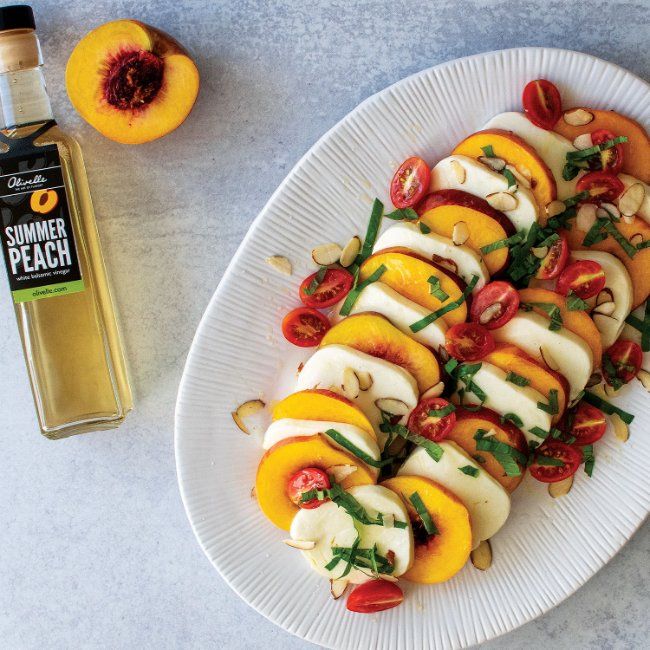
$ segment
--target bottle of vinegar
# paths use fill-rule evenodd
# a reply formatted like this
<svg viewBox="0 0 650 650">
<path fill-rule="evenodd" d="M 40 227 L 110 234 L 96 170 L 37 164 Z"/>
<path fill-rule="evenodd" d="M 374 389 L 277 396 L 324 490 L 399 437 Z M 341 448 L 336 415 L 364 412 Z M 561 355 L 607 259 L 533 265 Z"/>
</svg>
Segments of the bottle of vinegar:
<svg viewBox="0 0 650 650">
<path fill-rule="evenodd" d="M 119 426 L 133 406 L 123 352 L 103 259 L 81 151 L 77 143 L 58 128 L 53 118 L 41 68 L 42 60 L 32 10 L 28 5 L 0 7 L 0 112 L 3 123 L 0 134 L 0 240 L 41 432 L 49 438 L 56 439 L 79 433 Z"/>
</svg>

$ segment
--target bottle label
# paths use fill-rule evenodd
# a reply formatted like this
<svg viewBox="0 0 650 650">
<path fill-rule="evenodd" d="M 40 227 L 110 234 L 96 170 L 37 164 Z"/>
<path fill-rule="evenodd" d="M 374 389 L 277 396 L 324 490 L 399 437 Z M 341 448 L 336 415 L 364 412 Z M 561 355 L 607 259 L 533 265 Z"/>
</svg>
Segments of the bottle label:
<svg viewBox="0 0 650 650">
<path fill-rule="evenodd" d="M 0 212 L 2 229 L 0 235 L 12 296 L 15 303 L 21 303 L 84 291 L 84 283 L 81 273 L 58 149 L 56 145 L 35 146 L 31 135 L 28 144 L 22 140 L 16 149 L 10 145 L 9 153 L 0 156 Z"/>
</svg>

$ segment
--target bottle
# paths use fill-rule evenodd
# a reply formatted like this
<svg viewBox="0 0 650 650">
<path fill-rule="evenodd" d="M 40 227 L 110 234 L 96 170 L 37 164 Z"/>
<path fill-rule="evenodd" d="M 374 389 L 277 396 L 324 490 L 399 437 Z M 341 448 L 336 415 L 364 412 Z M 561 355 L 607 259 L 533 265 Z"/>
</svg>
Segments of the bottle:
<svg viewBox="0 0 650 650">
<path fill-rule="evenodd" d="M 82 155 L 78 144 L 58 128 L 53 118 L 42 71 L 42 59 L 31 6 L 19 5 L 0 8 L 0 111 L 3 122 L 0 133 L 0 237 L 16 316 L 41 433 L 51 439 L 120 426 L 132 406 L 132 398 L 121 341 L 103 259 Z"/>
</svg>

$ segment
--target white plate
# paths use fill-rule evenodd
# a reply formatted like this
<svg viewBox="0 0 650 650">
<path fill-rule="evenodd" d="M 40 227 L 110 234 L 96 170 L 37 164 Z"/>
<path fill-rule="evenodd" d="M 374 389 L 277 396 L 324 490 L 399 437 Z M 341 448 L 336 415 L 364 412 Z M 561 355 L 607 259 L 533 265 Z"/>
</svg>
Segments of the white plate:
<svg viewBox="0 0 650 650">
<path fill-rule="evenodd" d="M 499 112 L 520 109 L 520 94 L 527 81 L 544 76 L 559 85 L 566 107 L 577 104 L 619 110 L 647 126 L 650 121 L 650 86 L 619 67 L 582 53 L 544 48 L 525 48 L 482 54 L 440 65 L 407 78 L 365 101 L 322 138 L 293 169 L 251 227 L 206 310 L 189 354 L 177 402 L 175 447 L 180 488 L 189 519 L 203 550 L 231 587 L 255 609 L 286 630 L 312 642 L 334 648 L 453 648 L 469 646 L 512 630 L 557 605 L 593 575 L 623 546 L 650 510 L 650 449 L 648 397 L 637 384 L 620 399 L 621 406 L 636 414 L 630 441 L 623 446 L 610 431 L 597 448 L 597 462 L 593 480 L 580 473 L 569 496 L 553 501 L 542 485 L 527 480 L 514 495 L 512 516 L 493 541 L 494 565 L 484 574 L 469 565 L 448 583 L 437 586 L 405 585 L 406 599 L 402 606 L 377 615 L 352 614 L 329 596 L 328 584 L 309 569 L 298 553 L 279 542 L 287 535 L 266 521 L 251 494 L 261 446 L 236 428 L 229 413 L 241 402 L 259 396 L 268 401 L 278 396 L 281 371 L 288 377 L 295 373 L 296 361 L 279 330 L 281 316 L 296 305 L 297 285 L 312 267 L 307 259 L 312 246 L 329 241 L 345 242 L 352 234 L 364 235 L 372 197 L 377 196 L 388 204 L 386 188 L 397 163 L 411 155 L 420 155 L 431 163 L 448 154 L 454 145 Z M 285 255 L 295 264 L 292 278 L 278 274 L 263 261 L 271 254 Z"/>
</svg>

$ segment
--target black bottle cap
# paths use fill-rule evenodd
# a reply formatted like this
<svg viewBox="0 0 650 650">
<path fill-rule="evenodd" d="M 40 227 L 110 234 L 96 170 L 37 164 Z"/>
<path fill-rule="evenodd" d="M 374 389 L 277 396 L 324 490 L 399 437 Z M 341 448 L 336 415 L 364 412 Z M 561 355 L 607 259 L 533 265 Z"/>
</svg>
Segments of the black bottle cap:
<svg viewBox="0 0 650 650">
<path fill-rule="evenodd" d="M 35 29 L 35 22 L 32 8 L 28 5 L 13 5 L 0 8 L 0 31 L 16 29 Z"/>
</svg>

